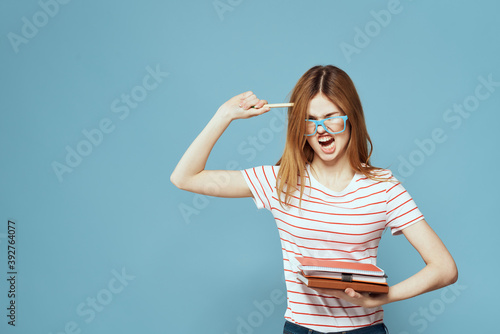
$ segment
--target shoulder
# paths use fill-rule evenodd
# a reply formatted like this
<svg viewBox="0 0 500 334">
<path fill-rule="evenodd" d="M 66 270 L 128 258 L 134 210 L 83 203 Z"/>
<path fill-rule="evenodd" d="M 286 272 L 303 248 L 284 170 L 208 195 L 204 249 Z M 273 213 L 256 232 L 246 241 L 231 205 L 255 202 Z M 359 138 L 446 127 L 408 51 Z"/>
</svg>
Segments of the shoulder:
<svg viewBox="0 0 500 334">
<path fill-rule="evenodd" d="M 372 176 L 377 178 L 390 179 L 394 178 L 394 176 L 391 170 L 390 169 L 380 168 L 375 168 L 371 173 Z"/>
<path fill-rule="evenodd" d="M 382 190 L 385 190 L 386 193 L 396 186 L 400 184 L 399 180 L 395 177 L 391 170 L 386 168 L 374 168 L 368 173 L 364 175 L 360 174 L 358 181 L 360 181 L 360 187 L 367 188 Z"/>
<path fill-rule="evenodd" d="M 360 176 L 360 180 L 365 180 L 375 182 L 387 181 L 391 181 L 395 180 L 395 178 L 391 170 L 389 169 L 375 167 L 375 168 L 371 169 L 367 171 L 363 171 L 363 173 L 359 172 L 358 173 Z"/>
<path fill-rule="evenodd" d="M 375 178 L 379 179 L 382 178 L 389 179 L 393 177 L 394 177 L 392 172 L 391 170 L 387 168 L 383 168 L 365 164 L 366 163 L 361 163 L 361 169 L 359 169 L 363 172 L 359 172 L 362 176 L 364 173 L 364 175 L 367 179 L 371 179 Z"/>
</svg>

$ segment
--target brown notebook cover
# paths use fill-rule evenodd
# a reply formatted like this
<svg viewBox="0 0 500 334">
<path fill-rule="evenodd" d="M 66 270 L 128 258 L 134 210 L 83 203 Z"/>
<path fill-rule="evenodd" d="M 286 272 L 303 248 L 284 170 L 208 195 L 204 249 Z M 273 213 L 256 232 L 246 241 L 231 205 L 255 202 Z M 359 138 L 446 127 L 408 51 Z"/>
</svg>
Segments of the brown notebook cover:
<svg viewBox="0 0 500 334">
<path fill-rule="evenodd" d="M 348 282 L 340 280 L 334 279 L 323 278 L 307 277 L 301 276 L 299 273 L 298 277 L 301 281 L 309 287 L 316 288 L 324 288 L 337 289 L 344 290 L 349 287 L 353 289 L 358 292 L 386 293 L 389 291 L 389 286 L 386 284 L 364 283 L 360 282 Z"/>
</svg>

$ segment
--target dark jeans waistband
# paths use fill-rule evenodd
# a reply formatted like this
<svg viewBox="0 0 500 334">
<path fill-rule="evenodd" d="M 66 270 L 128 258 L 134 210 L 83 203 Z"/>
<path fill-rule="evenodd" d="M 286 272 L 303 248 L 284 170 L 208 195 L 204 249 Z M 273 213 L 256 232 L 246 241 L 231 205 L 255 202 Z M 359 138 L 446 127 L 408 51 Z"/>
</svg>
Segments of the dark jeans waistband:
<svg viewBox="0 0 500 334">
<path fill-rule="evenodd" d="M 286 320 L 284 327 L 284 334 L 334 334 L 332 333 L 339 334 L 387 334 L 388 332 L 387 328 L 384 323 L 381 323 L 361 328 L 353 330 L 344 331 L 336 332 L 328 332 L 328 333 L 316 331 L 296 324 Z"/>
</svg>

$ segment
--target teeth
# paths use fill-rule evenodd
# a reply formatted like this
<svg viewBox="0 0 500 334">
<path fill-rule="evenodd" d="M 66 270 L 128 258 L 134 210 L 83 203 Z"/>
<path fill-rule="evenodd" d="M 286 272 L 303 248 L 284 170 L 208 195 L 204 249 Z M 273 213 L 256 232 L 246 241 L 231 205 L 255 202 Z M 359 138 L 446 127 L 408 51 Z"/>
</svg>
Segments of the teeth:
<svg viewBox="0 0 500 334">
<path fill-rule="evenodd" d="M 333 148 L 334 144 L 334 141 L 332 141 L 332 143 L 327 146 L 323 146 L 327 149 L 329 149 Z"/>
<path fill-rule="evenodd" d="M 318 140 L 321 144 L 323 148 L 327 150 L 331 150 L 334 146 L 335 145 L 335 141 L 333 137 L 329 136 L 326 136 L 318 138 Z M 325 146 L 324 143 L 328 142 L 330 141 L 332 142 Z"/>
</svg>

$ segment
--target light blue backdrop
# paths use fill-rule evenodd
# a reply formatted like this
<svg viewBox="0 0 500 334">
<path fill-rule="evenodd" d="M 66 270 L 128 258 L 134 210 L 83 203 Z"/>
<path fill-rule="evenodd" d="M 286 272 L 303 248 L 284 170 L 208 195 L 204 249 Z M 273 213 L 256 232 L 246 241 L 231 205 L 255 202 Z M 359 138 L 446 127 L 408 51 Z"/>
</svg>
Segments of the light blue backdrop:
<svg viewBox="0 0 500 334">
<path fill-rule="evenodd" d="M 180 156 L 222 103 L 237 94 L 249 90 L 272 103 L 283 102 L 303 72 L 316 64 L 333 64 L 345 70 L 353 79 L 361 97 L 374 147 L 373 164 L 392 169 L 402 180 L 427 219 L 451 251 L 459 267 L 459 281 L 451 287 L 386 306 L 385 320 L 392 333 L 466 333 L 495 327 L 498 292 L 487 283 L 497 279 L 498 208 L 497 146 L 500 98 L 499 38 L 498 2 L 407 0 L 356 1 L 228 0 L 212 1 L 105 1 L 33 0 L 0 2 L 1 102 L 0 133 L 0 333 L 281 333 L 285 308 L 280 241 L 270 212 L 257 211 L 251 199 L 222 199 L 199 196 L 176 189 L 168 179 Z M 282 153 L 285 136 L 283 108 L 257 118 L 234 122 L 216 145 L 206 168 L 239 169 L 275 163 Z M 405 238 L 383 234 L 378 263 L 388 272 L 391 285 L 418 271 L 425 264 Z M 8 268 L 8 220 L 15 221 L 15 269 Z M 11 301 L 15 303 L 15 327 L 8 325 Z M 16 298 L 9 296 L 11 275 Z"/>
</svg>

